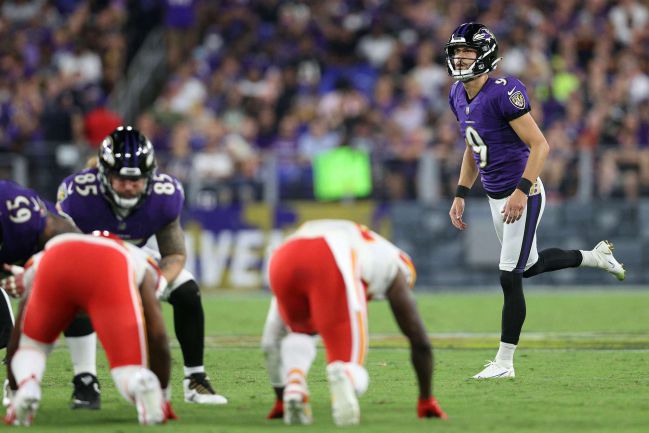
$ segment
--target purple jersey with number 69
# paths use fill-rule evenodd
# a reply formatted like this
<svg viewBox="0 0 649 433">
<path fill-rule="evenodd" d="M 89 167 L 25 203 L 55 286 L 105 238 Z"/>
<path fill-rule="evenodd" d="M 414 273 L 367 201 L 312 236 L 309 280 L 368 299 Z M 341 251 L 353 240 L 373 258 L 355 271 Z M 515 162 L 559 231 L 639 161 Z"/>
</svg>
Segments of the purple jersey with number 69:
<svg viewBox="0 0 649 433">
<path fill-rule="evenodd" d="M 504 78 L 489 78 L 473 100 L 469 101 L 464 87 L 461 82 L 454 83 L 449 93 L 449 104 L 459 122 L 462 135 L 473 153 L 474 159 L 479 169 L 484 189 L 489 193 L 495 194 L 513 190 L 521 179 L 529 154 L 529 148 L 518 136 L 508 123 L 529 112 L 530 104 L 526 89 L 522 82 L 512 76 Z"/>
<path fill-rule="evenodd" d="M 39 239 L 45 228 L 48 213 L 45 204 L 35 191 L 21 186 L 13 182 L 5 180 L 0 180 L 0 227 L 2 235 L 0 242 L 0 263 L 22 263 L 39 250 Z"/>
<path fill-rule="evenodd" d="M 148 239 L 164 227 L 178 218 L 182 209 L 184 198 L 183 190 L 179 181 L 170 175 L 158 173 L 153 177 L 150 192 L 126 217 L 122 217 L 114 212 L 112 205 L 103 194 L 103 187 L 98 177 L 98 172 L 96 168 L 91 168 L 72 175 L 66 178 L 59 187 L 58 193 L 57 204 L 59 211 L 67 215 L 72 219 L 82 232 L 89 233 L 95 230 L 107 230 L 138 246 L 144 245 Z"/>
</svg>

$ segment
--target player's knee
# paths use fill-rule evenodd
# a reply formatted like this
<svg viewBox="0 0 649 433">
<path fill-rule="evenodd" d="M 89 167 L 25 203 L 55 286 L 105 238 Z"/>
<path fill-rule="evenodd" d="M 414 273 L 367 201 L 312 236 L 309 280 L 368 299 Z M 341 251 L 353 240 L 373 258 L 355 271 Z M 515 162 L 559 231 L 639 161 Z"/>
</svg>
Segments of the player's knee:
<svg viewBox="0 0 649 433">
<path fill-rule="evenodd" d="M 180 308 L 193 310 L 198 309 L 202 309 L 202 306 L 200 294 L 200 290 L 195 280 L 189 280 L 179 286 L 173 291 L 169 297 L 169 303 L 175 308 L 180 307 Z"/>
<path fill-rule="evenodd" d="M 532 277 L 541 273 L 544 272 L 544 264 L 541 256 L 539 256 L 539 260 L 532 266 L 530 268 L 523 272 L 523 278 L 527 278 Z"/>
<path fill-rule="evenodd" d="M 93 333 L 94 331 L 89 317 L 85 315 L 77 315 L 64 332 L 65 337 L 81 337 L 89 335 Z"/>
<path fill-rule="evenodd" d="M 501 270 L 500 275 L 500 281 L 502 289 L 505 294 L 510 294 L 518 290 L 522 287 L 520 283 L 516 280 L 522 280 L 522 274 L 517 272 L 511 271 L 507 271 Z"/>
</svg>

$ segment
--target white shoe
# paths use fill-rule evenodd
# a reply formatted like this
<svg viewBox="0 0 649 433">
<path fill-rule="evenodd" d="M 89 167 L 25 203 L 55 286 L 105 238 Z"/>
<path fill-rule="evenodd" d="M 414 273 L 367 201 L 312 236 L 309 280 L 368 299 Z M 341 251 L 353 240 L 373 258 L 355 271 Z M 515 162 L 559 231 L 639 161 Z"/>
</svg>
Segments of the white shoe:
<svg viewBox="0 0 649 433">
<path fill-rule="evenodd" d="M 10 404 L 14 396 L 14 391 L 10 388 L 8 379 L 5 379 L 3 384 L 3 388 L 2 405 L 7 408 Z"/>
<path fill-rule="evenodd" d="M 496 361 L 490 361 L 484 366 L 485 368 L 479 373 L 473 376 L 474 379 L 484 379 L 507 378 L 514 378 L 515 374 L 514 367 L 507 368 L 496 363 Z"/>
<path fill-rule="evenodd" d="M 327 366 L 327 375 L 330 388 L 332 404 L 332 414 L 334 422 L 337 426 L 346 426 L 359 424 L 360 420 L 360 409 L 356 393 L 349 375 L 346 370 L 344 362 L 333 362 Z"/>
<path fill-rule="evenodd" d="M 5 423 L 18 426 L 31 426 L 41 399 L 41 391 L 40 386 L 37 380 L 32 378 L 21 385 L 15 394 L 8 408 L 5 419 Z"/>
<path fill-rule="evenodd" d="M 143 425 L 150 425 L 161 424 L 165 422 L 166 418 L 164 410 L 165 404 L 161 387 L 157 378 L 152 372 L 138 372 L 132 379 L 129 388 L 133 393 L 138 416 L 139 423 Z"/>
<path fill-rule="evenodd" d="M 286 386 L 283 396 L 284 413 L 283 417 L 284 423 L 290 425 L 302 425 L 311 424 L 313 420 L 311 407 L 309 401 L 309 394 L 306 386 L 296 383 L 291 383 Z"/>
<path fill-rule="evenodd" d="M 606 239 L 598 243 L 593 249 L 592 251 L 597 261 L 598 267 L 603 269 L 615 276 L 619 281 L 623 281 L 625 278 L 625 270 L 622 264 L 618 262 L 612 254 L 614 247 L 612 243 Z"/>
<path fill-rule="evenodd" d="M 184 398 L 185 402 L 192 403 L 204 404 L 223 405 L 228 403 L 227 398 L 216 393 L 212 387 L 208 378 L 205 373 L 194 373 L 188 376 L 183 379 Z"/>
</svg>

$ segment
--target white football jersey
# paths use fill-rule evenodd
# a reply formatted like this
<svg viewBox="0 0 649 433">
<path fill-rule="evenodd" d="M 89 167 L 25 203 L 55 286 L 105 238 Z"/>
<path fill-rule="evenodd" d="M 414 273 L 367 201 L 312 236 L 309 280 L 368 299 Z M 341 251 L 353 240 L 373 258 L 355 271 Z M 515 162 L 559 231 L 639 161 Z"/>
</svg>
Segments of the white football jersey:
<svg viewBox="0 0 649 433">
<path fill-rule="evenodd" d="M 33 280 L 33 276 L 44 253 L 50 248 L 55 245 L 66 242 L 80 242 L 92 244 L 98 244 L 117 249 L 125 253 L 129 261 L 135 277 L 135 283 L 139 286 L 144 279 L 146 272 L 150 271 L 158 280 L 160 273 L 156 263 L 150 256 L 141 249 L 129 243 L 104 237 L 85 234 L 69 233 L 56 236 L 48 241 L 45 245 L 44 250 L 34 255 L 26 266 L 25 281 L 25 286 L 30 287 Z"/>
<path fill-rule="evenodd" d="M 321 237 L 326 240 L 341 270 L 347 267 L 342 264 L 351 260 L 355 275 L 359 275 L 365 285 L 368 299 L 383 299 L 387 291 L 393 283 L 399 268 L 403 272 L 411 288 L 416 278 L 415 268 L 409 256 L 393 244 L 375 232 L 362 225 L 346 220 L 313 220 L 303 224 L 288 239 L 316 238 Z"/>
</svg>

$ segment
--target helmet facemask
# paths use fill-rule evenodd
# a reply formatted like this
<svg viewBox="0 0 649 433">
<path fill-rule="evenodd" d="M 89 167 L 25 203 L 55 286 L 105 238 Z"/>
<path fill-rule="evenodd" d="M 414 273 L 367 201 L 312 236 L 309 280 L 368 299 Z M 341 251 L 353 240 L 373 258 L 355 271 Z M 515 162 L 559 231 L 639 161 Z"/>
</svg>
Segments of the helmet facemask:
<svg viewBox="0 0 649 433">
<path fill-rule="evenodd" d="M 137 206 L 143 198 L 148 194 L 149 190 L 150 179 L 148 177 L 144 177 L 145 185 L 141 193 L 134 197 L 124 197 L 115 190 L 112 185 L 112 180 L 116 177 L 124 179 L 138 180 L 143 178 L 141 177 L 130 177 L 107 173 L 102 173 L 102 170 L 100 169 L 99 177 L 106 192 L 109 196 L 109 199 L 118 207 L 125 210 L 130 210 Z"/>
</svg>

